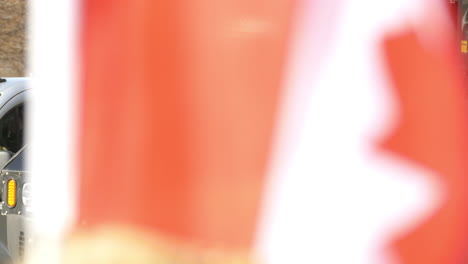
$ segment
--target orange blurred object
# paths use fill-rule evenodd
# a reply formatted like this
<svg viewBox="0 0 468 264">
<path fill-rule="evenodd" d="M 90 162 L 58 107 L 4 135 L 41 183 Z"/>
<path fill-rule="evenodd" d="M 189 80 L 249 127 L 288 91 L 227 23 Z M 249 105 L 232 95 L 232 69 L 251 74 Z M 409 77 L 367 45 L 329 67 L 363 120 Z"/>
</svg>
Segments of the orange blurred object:
<svg viewBox="0 0 468 264">
<path fill-rule="evenodd" d="M 270 145 L 273 122 L 285 57 L 289 21 L 292 3 L 288 0 L 229 0 L 225 1 L 207 0 L 184 1 L 120 0 L 94 1 L 86 0 L 83 7 L 82 80 L 83 92 L 81 144 L 81 164 L 79 221 L 94 226 L 112 223 L 148 228 L 154 231 L 209 245 L 223 245 L 236 248 L 247 248 L 252 241 L 262 188 L 266 160 Z"/>
</svg>

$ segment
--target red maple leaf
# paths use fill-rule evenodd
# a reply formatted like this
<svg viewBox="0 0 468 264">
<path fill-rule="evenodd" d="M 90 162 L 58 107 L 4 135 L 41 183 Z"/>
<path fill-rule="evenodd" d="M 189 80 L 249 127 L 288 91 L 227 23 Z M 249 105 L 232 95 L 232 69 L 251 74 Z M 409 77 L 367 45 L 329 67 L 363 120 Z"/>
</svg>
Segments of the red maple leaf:
<svg viewBox="0 0 468 264">
<path fill-rule="evenodd" d="M 451 45 L 446 45 L 447 49 L 442 51 L 429 48 L 427 43 L 422 43 L 414 31 L 409 31 L 398 35 L 387 38 L 384 43 L 384 49 L 391 78 L 393 82 L 396 96 L 400 106 L 400 118 L 396 130 L 382 142 L 383 149 L 434 171 L 438 182 L 443 183 L 444 199 L 441 207 L 439 208 L 415 230 L 396 239 L 392 245 L 401 259 L 401 263 L 410 264 L 460 263 L 466 245 L 468 233 L 468 200 L 466 195 L 468 170 L 466 163 L 468 156 L 466 140 L 468 136 L 464 88 L 453 56 L 449 55 Z"/>
</svg>

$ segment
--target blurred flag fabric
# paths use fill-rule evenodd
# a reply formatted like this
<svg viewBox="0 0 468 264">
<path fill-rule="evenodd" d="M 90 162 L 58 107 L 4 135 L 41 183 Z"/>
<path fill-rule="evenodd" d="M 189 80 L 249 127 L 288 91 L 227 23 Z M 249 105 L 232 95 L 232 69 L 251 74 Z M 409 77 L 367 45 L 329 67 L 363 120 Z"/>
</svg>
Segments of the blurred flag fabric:
<svg viewBox="0 0 468 264">
<path fill-rule="evenodd" d="M 74 72 L 63 89 L 75 88 L 76 124 L 54 124 L 77 128 L 76 159 L 76 196 L 64 194 L 63 199 L 77 199 L 71 233 L 64 225 L 50 226 L 45 203 L 38 203 L 38 221 L 34 226 L 43 241 L 67 241 L 61 248 L 65 263 L 395 263 L 413 264 L 462 263 L 467 244 L 467 137 L 464 92 L 453 47 L 455 41 L 444 1 L 306 0 L 302 1 L 212 0 L 177 1 L 123 0 L 82 0 L 68 7 L 68 12 L 80 12 L 74 40 L 78 53 L 67 60 L 67 69 Z M 67 148 L 50 146 L 57 134 L 34 135 L 35 131 L 44 131 L 39 113 L 46 103 L 36 102 L 32 108 L 34 148 L 31 157 L 36 180 L 59 177 L 38 170 L 48 159 L 40 150 L 48 149 L 70 164 L 74 157 Z M 53 61 L 72 49 L 60 50 L 45 63 L 37 53 L 50 35 L 40 35 L 40 27 L 34 26 L 32 69 L 36 70 L 35 83 L 43 98 L 60 88 L 45 81 L 53 74 Z M 47 201 L 52 195 L 50 190 L 35 188 L 36 201 Z M 60 181 L 55 188 L 74 185 Z M 46 16 L 38 11 L 33 22 Z M 48 90 L 40 85 L 51 85 L 58 88 Z M 78 70 L 72 66 L 74 61 L 79 62 Z"/>
</svg>

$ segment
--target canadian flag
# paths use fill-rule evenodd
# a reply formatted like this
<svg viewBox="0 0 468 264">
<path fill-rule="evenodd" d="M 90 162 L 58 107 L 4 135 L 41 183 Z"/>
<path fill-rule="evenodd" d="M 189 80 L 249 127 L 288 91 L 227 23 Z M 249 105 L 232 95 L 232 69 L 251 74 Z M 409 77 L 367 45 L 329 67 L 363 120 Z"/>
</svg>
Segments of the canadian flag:
<svg viewBox="0 0 468 264">
<path fill-rule="evenodd" d="M 31 108 L 31 168 L 34 173 L 36 216 L 32 229 L 38 238 L 38 245 L 29 256 L 29 263 L 231 263 L 307 263 L 430 264 L 462 263 L 467 245 L 468 204 L 465 160 L 468 156 L 465 98 L 457 60 L 452 53 L 454 40 L 444 4 L 440 1 L 304 0 L 222 0 L 164 1 L 138 0 L 83 0 L 55 3 L 56 12 L 50 12 L 50 7 L 33 0 L 31 21 L 33 82 L 36 96 Z M 54 201 L 54 213 L 50 212 L 50 201 Z M 51 172 L 51 162 L 58 166 Z"/>
</svg>

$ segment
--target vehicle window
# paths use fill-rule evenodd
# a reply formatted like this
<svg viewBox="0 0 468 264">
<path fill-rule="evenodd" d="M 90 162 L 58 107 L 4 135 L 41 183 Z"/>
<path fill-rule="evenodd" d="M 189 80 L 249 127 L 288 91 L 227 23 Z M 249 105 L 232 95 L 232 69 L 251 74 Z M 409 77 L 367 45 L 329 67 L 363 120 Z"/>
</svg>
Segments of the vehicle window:
<svg viewBox="0 0 468 264">
<path fill-rule="evenodd" d="M 23 124 L 24 116 L 24 108 L 23 104 L 19 104 L 6 113 L 0 120 L 0 148 L 5 149 L 11 152 L 15 153 L 20 150 L 23 146 L 24 122 Z"/>
<path fill-rule="evenodd" d="M 463 9 L 464 14 L 461 20 L 461 27 L 464 39 L 464 40 L 468 40 L 468 4 L 467 6 L 468 2 L 464 0 L 461 6 L 462 11 Z"/>
<path fill-rule="evenodd" d="M 24 158 L 26 154 L 25 153 L 27 148 L 24 149 L 24 150 L 19 153 L 18 154 L 18 155 L 11 160 L 10 161 L 4 168 L 5 170 L 20 171 L 25 171 L 24 164 Z"/>
</svg>

